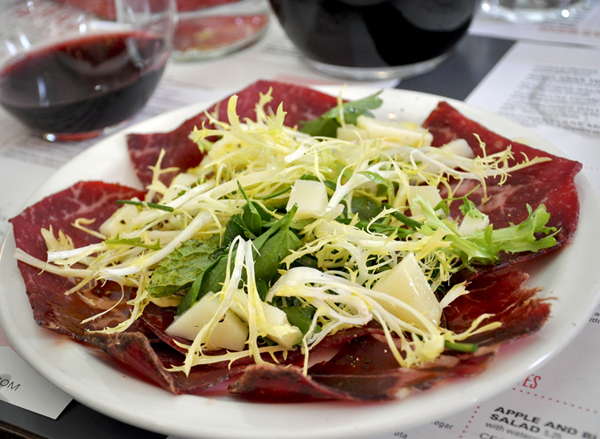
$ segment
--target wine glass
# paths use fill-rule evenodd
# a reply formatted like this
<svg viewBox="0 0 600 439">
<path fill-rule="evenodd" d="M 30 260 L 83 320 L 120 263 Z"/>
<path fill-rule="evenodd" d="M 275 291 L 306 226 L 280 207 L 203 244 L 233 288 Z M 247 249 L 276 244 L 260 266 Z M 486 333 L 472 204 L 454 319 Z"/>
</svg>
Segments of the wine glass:
<svg viewBox="0 0 600 439">
<path fill-rule="evenodd" d="M 142 109 L 156 88 L 163 73 L 168 58 L 177 17 L 176 0 L 109 0 L 97 2 L 82 0 L 6 0 L 0 19 L 0 104 L 9 113 L 36 133 L 49 140 L 80 140 L 97 136 L 105 130 L 126 121 Z"/>
</svg>

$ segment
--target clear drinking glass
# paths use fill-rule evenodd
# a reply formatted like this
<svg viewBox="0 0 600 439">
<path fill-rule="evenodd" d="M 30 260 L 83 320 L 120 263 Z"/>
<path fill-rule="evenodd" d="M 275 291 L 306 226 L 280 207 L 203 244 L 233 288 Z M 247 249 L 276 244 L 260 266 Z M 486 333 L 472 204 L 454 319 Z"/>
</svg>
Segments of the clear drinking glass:
<svg viewBox="0 0 600 439">
<path fill-rule="evenodd" d="M 570 18 L 580 11 L 589 6 L 589 0 L 483 0 L 481 6 L 483 12 L 493 17 L 516 23 L 529 23 Z"/>
<path fill-rule="evenodd" d="M 175 0 L 109 0 L 98 2 L 82 0 L 5 0 L 0 18 L 0 105 L 21 122 L 48 140 L 79 140 L 96 136 L 106 129 L 127 120 L 141 110 L 157 86 L 167 62 L 177 15 Z"/>
<path fill-rule="evenodd" d="M 309 65 L 322 72 L 344 78 L 359 80 L 373 80 L 411 77 L 433 70 L 449 56 L 453 48 L 466 33 L 473 17 L 479 6 L 479 0 L 270 0 L 271 6 L 284 30 Z"/>
<path fill-rule="evenodd" d="M 258 41 L 266 32 L 269 22 L 269 6 L 267 0 L 178 0 L 179 20 L 174 38 L 172 58 L 179 61 L 188 61 L 217 58 L 242 49 Z"/>
</svg>

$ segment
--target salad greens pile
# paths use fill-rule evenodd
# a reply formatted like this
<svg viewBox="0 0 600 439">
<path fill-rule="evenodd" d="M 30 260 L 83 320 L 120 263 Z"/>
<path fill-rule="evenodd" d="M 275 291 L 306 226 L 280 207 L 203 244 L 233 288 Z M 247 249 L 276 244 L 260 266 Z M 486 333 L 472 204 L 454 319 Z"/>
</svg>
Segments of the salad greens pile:
<svg viewBox="0 0 600 439">
<path fill-rule="evenodd" d="M 497 327 L 498 322 L 486 323 L 489 315 L 479 316 L 465 333 L 456 334 L 441 325 L 443 310 L 458 296 L 469 293 L 467 284 L 451 284 L 451 276 L 462 269 L 475 270 L 479 264 L 495 264 L 501 252 L 535 251 L 555 245 L 554 229 L 547 227 L 549 216 L 543 205 L 529 211 L 529 217 L 521 223 L 498 229 L 467 197 L 454 197 L 455 183 L 485 193 L 488 176 L 505 180 L 509 173 L 547 159 L 537 158 L 514 163 L 510 148 L 500 153 L 474 157 L 467 143 L 461 138 L 441 147 L 431 147 L 432 135 L 414 123 L 376 120 L 369 112 L 382 104 L 378 94 L 339 106 L 297 129 L 284 126 L 285 112 L 281 105 L 274 114 L 266 114 L 265 107 L 272 96 L 262 94 L 256 108 L 256 121 L 238 119 L 235 96 L 229 99 L 227 123 L 208 114 L 211 127 L 197 127 L 189 137 L 207 154 L 199 167 L 178 174 L 168 187 L 160 181 L 163 174 L 174 170 L 161 168 L 161 155 L 145 200 L 123 200 L 119 209 L 95 232 L 88 227 L 93 219 L 79 219 L 75 226 L 101 238 L 102 242 L 77 249 L 62 231 L 42 230 L 48 249 L 48 261 L 39 261 L 21 253 L 17 258 L 50 272 L 81 279 L 68 294 L 78 294 L 89 285 L 109 280 L 135 289 L 130 319 L 103 332 L 124 331 L 139 317 L 150 302 L 162 307 L 177 307 L 177 317 L 167 330 L 187 352 L 185 364 L 171 368 L 189 373 L 193 366 L 250 357 L 257 363 L 277 362 L 273 354 L 302 348 L 307 371 L 311 350 L 326 337 L 338 331 L 376 321 L 382 328 L 392 353 L 402 367 L 421 366 L 435 360 L 446 348 L 470 350 L 476 348 L 461 342 L 473 334 Z M 464 218 L 451 218 L 449 205 L 459 202 Z"/>
</svg>

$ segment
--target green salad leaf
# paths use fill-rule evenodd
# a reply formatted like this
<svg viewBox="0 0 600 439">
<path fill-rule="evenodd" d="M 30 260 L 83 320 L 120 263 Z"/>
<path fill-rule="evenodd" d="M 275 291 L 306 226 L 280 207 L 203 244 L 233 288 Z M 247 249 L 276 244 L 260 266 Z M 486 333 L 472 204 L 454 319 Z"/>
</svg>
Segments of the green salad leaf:
<svg viewBox="0 0 600 439">
<path fill-rule="evenodd" d="M 343 120 L 349 124 L 356 124 L 358 116 L 363 115 L 373 117 L 369 110 L 379 108 L 383 102 L 379 95 L 382 91 L 376 93 L 359 100 L 347 102 L 340 106 L 336 106 L 317 118 L 307 122 L 301 127 L 300 131 L 311 136 L 319 136 L 336 137 L 337 128 L 342 126 L 342 120 L 341 116 L 343 112 Z"/>
<path fill-rule="evenodd" d="M 199 241 L 195 239 L 191 239 L 186 241 L 177 249 L 168 255 L 156 268 L 153 272 L 149 283 L 147 287 L 148 292 L 154 297 L 162 297 L 170 295 L 178 291 L 189 288 L 197 278 L 201 274 L 209 267 L 215 263 L 211 256 L 217 248 L 217 240 Z"/>
</svg>

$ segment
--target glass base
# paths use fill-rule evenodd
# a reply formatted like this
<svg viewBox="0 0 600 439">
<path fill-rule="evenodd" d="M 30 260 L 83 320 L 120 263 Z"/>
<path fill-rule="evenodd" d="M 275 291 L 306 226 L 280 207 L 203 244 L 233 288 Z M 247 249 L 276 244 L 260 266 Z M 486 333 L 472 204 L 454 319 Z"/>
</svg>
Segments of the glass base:
<svg viewBox="0 0 600 439">
<path fill-rule="evenodd" d="M 344 79 L 360 81 L 373 81 L 395 79 L 406 79 L 427 73 L 435 69 L 450 56 L 450 53 L 445 53 L 435 58 L 418 63 L 399 66 L 383 67 L 350 67 L 327 64 L 316 61 L 306 58 L 304 60 L 307 64 L 316 70 L 329 75 Z"/>
<path fill-rule="evenodd" d="M 134 120 L 133 117 L 111 126 L 96 130 L 84 132 L 70 133 L 53 133 L 32 129 L 33 134 L 51 142 L 81 142 L 98 138 L 102 136 L 110 135 L 121 130 Z"/>
<path fill-rule="evenodd" d="M 104 131 L 100 130 L 98 131 L 94 131 L 82 133 L 38 133 L 44 139 L 51 142 L 77 142 L 91 139 L 99 137 Z"/>
<path fill-rule="evenodd" d="M 570 18 L 579 12 L 587 8 L 590 4 L 590 0 L 562 1 L 551 1 L 527 0 L 523 1 L 515 0 L 483 0 L 481 7 L 482 12 L 491 17 L 514 23 L 536 23 L 546 21 L 553 21 Z"/>
</svg>

